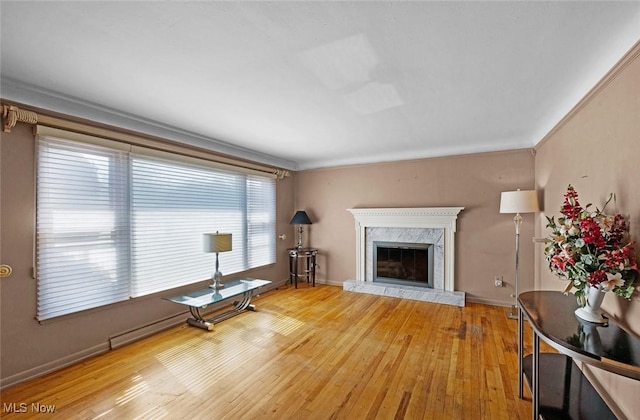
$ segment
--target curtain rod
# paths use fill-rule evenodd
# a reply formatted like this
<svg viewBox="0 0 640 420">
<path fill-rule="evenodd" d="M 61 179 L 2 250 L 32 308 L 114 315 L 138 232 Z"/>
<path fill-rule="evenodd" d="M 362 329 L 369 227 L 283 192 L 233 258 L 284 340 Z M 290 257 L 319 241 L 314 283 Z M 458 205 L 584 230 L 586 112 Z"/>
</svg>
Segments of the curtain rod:
<svg viewBox="0 0 640 420">
<path fill-rule="evenodd" d="M 213 154 L 209 151 L 200 151 L 169 143 L 162 142 L 141 136 L 126 133 L 106 128 L 102 128 L 82 123 L 75 122 L 20 108 L 14 105 L 2 104 L 3 131 L 7 133 L 19 122 L 35 125 L 37 124 L 95 136 L 104 137 L 112 140 L 155 148 L 170 152 L 196 157 L 204 158 L 237 167 L 250 169 L 269 174 L 280 180 L 291 175 L 288 170 L 244 161 L 229 157 Z"/>
</svg>

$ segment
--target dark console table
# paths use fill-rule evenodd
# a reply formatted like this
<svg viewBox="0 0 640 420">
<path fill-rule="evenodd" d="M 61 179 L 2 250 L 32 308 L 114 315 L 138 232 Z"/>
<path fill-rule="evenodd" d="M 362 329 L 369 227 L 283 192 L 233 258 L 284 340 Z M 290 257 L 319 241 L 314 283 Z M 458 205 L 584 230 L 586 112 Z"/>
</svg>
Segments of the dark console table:
<svg viewBox="0 0 640 420">
<path fill-rule="evenodd" d="M 523 387 L 523 378 L 527 380 L 531 388 L 532 400 L 532 418 L 537 420 L 541 417 L 547 419 L 616 419 L 614 415 L 577 366 L 575 360 L 633 379 L 640 380 L 640 340 L 634 335 L 627 332 L 612 320 L 606 325 L 595 324 L 580 320 L 575 316 L 574 311 L 578 306 L 575 297 L 554 291 L 533 291 L 519 294 L 518 301 L 520 310 L 519 325 L 519 395 L 522 399 Z M 523 350 L 523 323 L 526 318 L 533 328 L 533 353 L 525 356 Z M 561 353 L 540 353 L 540 338 Z"/>
</svg>

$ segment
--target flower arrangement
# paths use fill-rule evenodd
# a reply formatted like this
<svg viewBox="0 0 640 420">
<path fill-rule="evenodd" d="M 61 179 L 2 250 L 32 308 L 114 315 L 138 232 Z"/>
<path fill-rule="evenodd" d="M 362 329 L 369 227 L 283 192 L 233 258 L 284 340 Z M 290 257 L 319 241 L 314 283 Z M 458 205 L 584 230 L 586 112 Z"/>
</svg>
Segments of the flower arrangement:
<svg viewBox="0 0 640 420">
<path fill-rule="evenodd" d="M 552 272 L 569 280 L 569 283 L 564 291 L 566 295 L 573 287 L 580 306 L 584 306 L 586 302 L 586 291 L 588 286 L 595 287 L 603 291 L 610 291 L 629 300 L 634 292 L 634 282 L 638 269 L 634 248 L 635 242 L 629 240 L 629 226 L 628 219 L 620 214 L 608 215 L 603 212 L 607 204 L 612 200 L 612 193 L 602 209 L 589 210 L 590 204 L 582 207 L 578 201 L 578 195 L 573 187 L 569 185 L 560 211 L 562 215 L 556 221 L 554 217 L 547 217 L 547 226 L 552 232 L 545 249 L 546 259 Z"/>
</svg>

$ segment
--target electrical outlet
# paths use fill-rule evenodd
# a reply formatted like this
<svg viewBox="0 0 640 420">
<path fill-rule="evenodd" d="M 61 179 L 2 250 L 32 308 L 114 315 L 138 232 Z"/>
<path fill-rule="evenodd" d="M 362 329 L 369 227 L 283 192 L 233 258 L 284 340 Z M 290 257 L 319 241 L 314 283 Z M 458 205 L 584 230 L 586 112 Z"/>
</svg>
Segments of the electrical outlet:
<svg viewBox="0 0 640 420">
<path fill-rule="evenodd" d="M 494 280 L 495 280 L 495 287 L 503 287 L 503 281 L 501 276 L 496 276 Z"/>
</svg>

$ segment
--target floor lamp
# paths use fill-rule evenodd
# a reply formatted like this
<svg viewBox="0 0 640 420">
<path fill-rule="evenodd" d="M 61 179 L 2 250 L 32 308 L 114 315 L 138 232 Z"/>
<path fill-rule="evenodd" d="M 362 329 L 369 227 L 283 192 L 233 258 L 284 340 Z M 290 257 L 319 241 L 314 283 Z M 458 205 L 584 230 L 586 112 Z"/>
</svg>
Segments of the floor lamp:
<svg viewBox="0 0 640 420">
<path fill-rule="evenodd" d="M 515 191 L 501 192 L 500 213 L 507 213 L 516 214 L 514 218 L 515 230 L 515 303 L 511 311 L 507 313 L 507 318 L 515 319 L 519 319 L 519 313 L 517 299 L 519 295 L 519 246 L 520 226 L 522 223 L 522 218 L 521 213 L 533 213 L 539 211 L 537 195 L 536 190 L 525 190 L 523 191 L 519 189 Z"/>
</svg>

